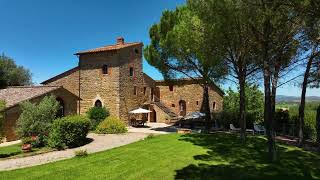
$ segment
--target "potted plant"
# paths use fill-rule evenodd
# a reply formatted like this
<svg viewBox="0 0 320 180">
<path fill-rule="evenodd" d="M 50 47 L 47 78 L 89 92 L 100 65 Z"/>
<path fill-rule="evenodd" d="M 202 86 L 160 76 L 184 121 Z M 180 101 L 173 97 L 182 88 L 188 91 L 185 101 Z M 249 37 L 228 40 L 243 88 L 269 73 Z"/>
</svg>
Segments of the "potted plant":
<svg viewBox="0 0 320 180">
<path fill-rule="evenodd" d="M 22 138 L 22 151 L 26 153 L 26 152 L 30 152 L 32 147 L 31 142 L 32 144 L 32 139 L 29 137 L 24 137 L 26 138 Z"/>
</svg>

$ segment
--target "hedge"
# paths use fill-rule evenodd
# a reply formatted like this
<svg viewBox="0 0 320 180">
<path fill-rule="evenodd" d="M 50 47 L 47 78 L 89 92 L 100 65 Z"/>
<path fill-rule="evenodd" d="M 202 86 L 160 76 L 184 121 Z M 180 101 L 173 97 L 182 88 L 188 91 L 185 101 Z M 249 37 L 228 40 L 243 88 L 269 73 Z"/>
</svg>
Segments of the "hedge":
<svg viewBox="0 0 320 180">
<path fill-rule="evenodd" d="M 76 115 L 77 116 L 69 116 L 58 119 L 53 122 L 52 128 L 49 135 L 48 144 L 51 147 L 61 149 L 61 148 L 65 148 L 65 146 L 70 147 L 77 147 L 82 145 L 86 143 L 86 137 L 89 131 L 91 126 L 91 122 L 88 118 L 84 116 L 80 116 Z"/>
</svg>

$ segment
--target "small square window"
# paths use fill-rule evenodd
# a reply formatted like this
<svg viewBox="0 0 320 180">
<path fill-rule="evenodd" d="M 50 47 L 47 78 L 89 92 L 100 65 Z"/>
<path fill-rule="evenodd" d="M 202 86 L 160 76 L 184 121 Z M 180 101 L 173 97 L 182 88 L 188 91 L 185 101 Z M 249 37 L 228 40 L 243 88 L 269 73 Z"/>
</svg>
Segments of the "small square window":
<svg viewBox="0 0 320 180">
<path fill-rule="evenodd" d="M 175 107 L 175 104 L 173 104 L 170 106 Z"/>
<path fill-rule="evenodd" d="M 199 101 L 196 101 L 196 105 L 199 105 Z"/>
<path fill-rule="evenodd" d="M 134 76 L 134 68 L 132 67 L 131 66 L 129 72 L 130 70 L 130 77 Z"/>
<path fill-rule="evenodd" d="M 169 87 L 170 92 L 171 91 L 173 91 L 173 86 L 171 84 Z"/>
</svg>

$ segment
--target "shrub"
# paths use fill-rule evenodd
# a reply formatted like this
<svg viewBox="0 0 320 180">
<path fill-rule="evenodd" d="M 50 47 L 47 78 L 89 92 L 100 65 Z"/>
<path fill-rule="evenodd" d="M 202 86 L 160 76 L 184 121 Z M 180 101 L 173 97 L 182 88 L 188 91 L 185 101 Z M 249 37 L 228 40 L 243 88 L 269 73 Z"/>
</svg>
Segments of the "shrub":
<svg viewBox="0 0 320 180">
<path fill-rule="evenodd" d="M 50 147 L 56 148 L 60 149 L 66 147 L 64 146 L 71 147 L 75 147 L 83 145 L 86 141 L 86 137 L 90 129 L 91 123 L 89 119 L 83 116 L 69 116 L 59 119 L 55 120 L 49 135 L 48 143 Z"/>
<path fill-rule="evenodd" d="M 21 143 L 24 144 L 31 144 L 33 140 L 32 141 L 31 137 L 25 137 L 21 139 Z"/>
<path fill-rule="evenodd" d="M 84 157 L 88 155 L 87 150 L 85 149 L 82 150 L 82 149 L 78 150 L 75 150 L 74 153 L 76 157 Z"/>
<path fill-rule="evenodd" d="M 109 111 L 104 107 L 93 107 L 91 108 L 90 108 L 88 112 L 87 111 L 88 116 L 92 123 L 92 128 L 95 129 L 99 123 L 107 117 L 109 116 Z"/>
<path fill-rule="evenodd" d="M 1 141 L 4 136 L 4 126 L 3 128 L 4 122 L 4 113 L 3 109 L 4 110 L 6 106 L 5 105 L 5 101 L 1 100 L 0 101 L 0 144 L 1 142 Z"/>
<path fill-rule="evenodd" d="M 47 96 L 42 99 L 42 101 L 37 105 L 32 103 L 28 101 L 22 103 L 21 106 L 22 112 L 17 122 L 17 132 L 20 137 L 43 136 L 48 133 L 52 124 L 53 120 L 54 120 L 59 107 L 59 103 L 56 100 L 54 96 Z M 44 142 L 45 138 L 42 138 L 38 140 L 41 140 L 40 144 L 46 144 L 46 142 Z"/>
<path fill-rule="evenodd" d="M 124 122 L 117 118 L 112 116 L 110 116 L 100 123 L 97 127 L 96 132 L 100 134 L 115 134 L 126 133 L 127 131 L 126 124 Z"/>
</svg>

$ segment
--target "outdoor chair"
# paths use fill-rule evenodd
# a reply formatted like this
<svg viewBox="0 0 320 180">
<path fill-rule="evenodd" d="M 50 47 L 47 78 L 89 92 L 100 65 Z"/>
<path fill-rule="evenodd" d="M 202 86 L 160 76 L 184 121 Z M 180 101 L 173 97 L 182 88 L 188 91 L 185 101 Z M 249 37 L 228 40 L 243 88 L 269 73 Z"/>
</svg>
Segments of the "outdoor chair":
<svg viewBox="0 0 320 180">
<path fill-rule="evenodd" d="M 254 124 L 254 131 L 255 131 L 259 134 L 265 134 L 265 128 L 264 127 L 257 124 Z"/>
<path fill-rule="evenodd" d="M 236 127 L 232 124 L 230 124 L 230 130 L 233 131 L 237 131 L 235 132 L 242 130 L 239 128 L 234 128 Z"/>
<path fill-rule="evenodd" d="M 230 130 L 236 132 L 240 132 L 241 128 L 234 128 L 236 127 L 232 124 L 230 124 Z M 254 136 L 254 130 L 252 129 L 246 129 L 246 132 L 252 133 Z"/>
</svg>

